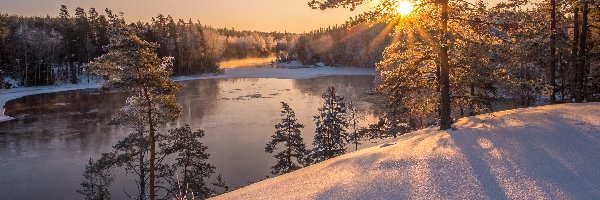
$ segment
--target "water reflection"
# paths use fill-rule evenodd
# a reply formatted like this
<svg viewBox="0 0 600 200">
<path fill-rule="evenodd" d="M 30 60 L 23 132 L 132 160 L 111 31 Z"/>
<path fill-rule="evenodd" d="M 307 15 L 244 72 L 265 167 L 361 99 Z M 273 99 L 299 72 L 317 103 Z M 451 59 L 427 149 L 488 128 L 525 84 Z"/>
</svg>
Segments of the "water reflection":
<svg viewBox="0 0 600 200">
<path fill-rule="evenodd" d="M 2 192 L 3 198 L 12 199 L 75 199 L 80 198 L 75 191 L 79 186 L 84 165 L 90 157 L 98 157 L 101 153 L 109 151 L 113 145 L 127 133 L 123 128 L 106 125 L 111 115 L 123 105 L 128 94 L 118 93 L 102 94 L 95 90 L 77 91 L 30 96 L 12 101 L 7 103 L 7 114 L 18 117 L 18 120 L 0 123 L 0 191 L 11 191 L 10 193 Z M 311 147 L 315 129 L 312 116 L 317 114 L 317 109 L 321 104 L 320 95 L 328 85 L 343 85 L 353 93 L 360 94 L 373 88 L 373 77 L 365 76 L 334 76 L 303 80 L 263 79 L 219 79 L 182 82 L 182 90 L 178 97 L 179 104 L 183 107 L 184 115 L 179 121 L 161 129 L 164 130 L 187 123 L 194 129 L 203 128 L 207 134 L 204 140 L 211 155 L 210 161 L 217 167 L 217 173 L 222 173 L 226 182 L 235 187 L 246 185 L 248 181 L 256 181 L 269 175 L 270 168 L 275 162 L 272 157 L 264 152 L 264 147 L 275 130 L 274 126 L 280 119 L 279 113 L 281 108 L 279 102 L 286 101 L 296 112 L 298 120 L 307 126 L 302 130 L 305 141 Z M 117 199 L 125 198 L 121 191 L 132 191 L 132 177 L 122 178 L 122 172 L 117 172 L 118 176 L 113 188 L 113 196 Z M 369 109 L 370 103 L 363 103 L 368 122 L 374 122 L 376 117 Z"/>
</svg>

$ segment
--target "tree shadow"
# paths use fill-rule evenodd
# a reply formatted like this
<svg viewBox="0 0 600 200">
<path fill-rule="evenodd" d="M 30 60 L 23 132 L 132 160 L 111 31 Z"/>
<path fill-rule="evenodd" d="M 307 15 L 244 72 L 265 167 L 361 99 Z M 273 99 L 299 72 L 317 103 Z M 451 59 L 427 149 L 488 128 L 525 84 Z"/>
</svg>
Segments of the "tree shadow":
<svg viewBox="0 0 600 200">
<path fill-rule="evenodd" d="M 322 188 L 314 199 L 474 199 L 521 199 L 525 198 L 600 199 L 600 156 L 600 127 L 594 125 L 593 119 L 575 121 L 566 119 L 559 113 L 534 113 L 534 115 L 549 115 L 537 118 L 543 121 L 532 121 L 523 117 L 517 113 L 506 115 L 481 122 L 474 118 L 455 131 L 412 135 L 408 138 L 400 139 L 396 145 L 380 145 L 381 151 L 335 161 L 323 169 L 343 170 L 344 166 L 352 166 L 352 176 L 347 176 L 326 188 Z M 419 157 L 393 156 L 402 153 L 396 150 L 415 151 L 423 150 L 418 145 L 430 145 L 431 156 Z M 435 145 L 426 143 L 435 138 Z M 401 148 L 402 144 L 415 149 Z"/>
</svg>

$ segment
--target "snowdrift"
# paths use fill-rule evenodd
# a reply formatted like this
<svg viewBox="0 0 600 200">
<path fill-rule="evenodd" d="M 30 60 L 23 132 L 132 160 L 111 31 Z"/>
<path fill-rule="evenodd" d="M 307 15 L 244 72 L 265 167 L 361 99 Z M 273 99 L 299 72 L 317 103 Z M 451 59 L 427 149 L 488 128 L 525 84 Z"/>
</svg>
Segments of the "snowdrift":
<svg viewBox="0 0 600 200">
<path fill-rule="evenodd" d="M 600 103 L 554 105 L 506 111 L 460 119 L 456 124 L 458 130 L 450 131 L 439 131 L 435 129 L 426 129 L 408 134 L 391 143 L 385 144 L 344 155 L 288 174 L 269 179 L 217 197 L 214 199 L 600 199 Z"/>
</svg>

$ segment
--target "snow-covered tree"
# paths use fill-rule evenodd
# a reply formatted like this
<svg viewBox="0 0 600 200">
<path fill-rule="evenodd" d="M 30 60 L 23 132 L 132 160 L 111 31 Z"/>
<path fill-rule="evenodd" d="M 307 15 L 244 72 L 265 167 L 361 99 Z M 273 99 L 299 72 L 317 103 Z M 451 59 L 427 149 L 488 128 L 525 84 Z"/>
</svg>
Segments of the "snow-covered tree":
<svg viewBox="0 0 600 200">
<path fill-rule="evenodd" d="M 347 121 L 349 129 L 351 129 L 348 134 L 348 143 L 354 145 L 356 151 L 358 147 L 367 136 L 365 131 L 361 131 L 365 128 L 361 128 L 359 123 L 366 118 L 363 112 L 364 110 L 359 106 L 358 95 L 352 92 L 351 88 L 347 87 L 342 87 L 338 89 L 342 95 L 345 101 L 347 107 L 345 117 Z"/>
<path fill-rule="evenodd" d="M 329 86 L 326 91 L 321 95 L 324 102 L 323 106 L 319 110 L 319 114 L 313 117 L 316 125 L 314 140 L 313 144 L 314 148 L 311 152 L 310 158 L 313 163 L 317 163 L 327 159 L 335 157 L 344 154 L 346 151 L 346 146 L 348 139 L 348 134 L 346 130 L 349 126 L 346 117 L 347 109 L 343 98 L 336 92 L 336 88 L 333 86 Z"/>
<path fill-rule="evenodd" d="M 352 131 L 348 134 L 348 141 L 349 143 L 354 145 L 356 151 L 358 148 L 358 146 L 362 144 L 362 141 L 365 137 L 365 132 L 360 131 L 361 129 L 359 126 L 359 121 L 363 119 L 364 117 L 360 112 L 357 107 L 353 104 L 349 104 L 348 108 L 348 112 L 346 116 L 348 121 L 349 127 L 351 127 Z"/>
<path fill-rule="evenodd" d="M 283 111 L 282 109 L 281 113 L 283 117 L 280 123 L 275 126 L 275 134 L 271 136 L 273 140 L 266 144 L 265 152 L 272 153 L 279 148 L 276 147 L 281 143 L 283 146 L 282 150 L 274 155 L 277 160 L 277 164 L 271 167 L 273 168 L 271 173 L 275 175 L 284 174 L 297 170 L 306 165 L 305 158 L 307 154 L 306 146 L 301 135 L 301 130 L 305 125 L 298 123 L 294 112 L 287 103 L 281 102 Z"/>
</svg>

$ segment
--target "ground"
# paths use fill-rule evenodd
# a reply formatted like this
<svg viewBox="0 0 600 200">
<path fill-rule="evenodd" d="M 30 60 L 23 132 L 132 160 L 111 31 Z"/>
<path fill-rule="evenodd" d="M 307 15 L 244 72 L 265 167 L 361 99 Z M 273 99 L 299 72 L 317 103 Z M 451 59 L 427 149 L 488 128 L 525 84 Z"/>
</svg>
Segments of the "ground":
<svg viewBox="0 0 600 200">
<path fill-rule="evenodd" d="M 511 110 L 461 119 L 456 124 L 457 131 L 440 131 L 433 128 L 414 132 L 401 137 L 394 142 L 354 152 L 284 175 L 253 184 L 244 188 L 219 196 L 214 199 L 600 199 L 600 103 L 589 103 L 585 104 L 566 104 Z"/>
</svg>

